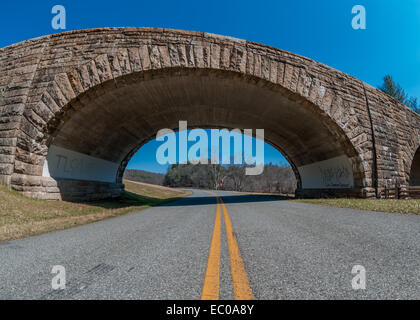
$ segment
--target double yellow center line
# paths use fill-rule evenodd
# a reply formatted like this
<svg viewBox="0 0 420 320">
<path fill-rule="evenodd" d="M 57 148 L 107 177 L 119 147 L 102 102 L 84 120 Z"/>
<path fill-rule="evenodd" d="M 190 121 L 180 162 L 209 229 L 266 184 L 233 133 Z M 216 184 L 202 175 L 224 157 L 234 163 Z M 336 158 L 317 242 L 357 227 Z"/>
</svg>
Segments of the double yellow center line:
<svg viewBox="0 0 420 320">
<path fill-rule="evenodd" d="M 241 256 L 236 238 L 235 238 L 231 220 L 229 216 L 228 211 L 222 199 L 217 195 L 213 193 L 217 200 L 217 205 L 215 222 L 213 232 L 209 254 L 208 263 L 203 286 L 201 300 L 219 300 L 220 274 L 220 253 L 221 247 L 220 243 L 221 239 L 221 213 L 220 206 L 223 209 L 227 240 L 229 252 L 231 272 L 233 285 L 234 296 L 236 300 L 249 300 L 253 299 L 252 291 L 249 282 L 245 269 L 244 263 Z"/>
</svg>

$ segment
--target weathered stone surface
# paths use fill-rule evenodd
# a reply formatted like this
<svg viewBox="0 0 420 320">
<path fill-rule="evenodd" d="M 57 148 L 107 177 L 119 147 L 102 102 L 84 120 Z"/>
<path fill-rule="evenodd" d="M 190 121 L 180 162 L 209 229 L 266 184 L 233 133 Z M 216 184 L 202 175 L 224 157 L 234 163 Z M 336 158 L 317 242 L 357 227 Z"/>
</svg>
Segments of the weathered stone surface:
<svg viewBox="0 0 420 320">
<path fill-rule="evenodd" d="M 106 28 L 68 32 L 30 40 L 0 49 L 0 182 L 31 196 L 53 199 L 93 199 L 119 195 L 123 188 L 119 183 L 128 161 L 139 147 L 153 137 L 160 128 L 177 128 L 177 121 L 184 120 L 195 126 L 262 128 L 266 130 L 266 140 L 283 152 L 291 164 L 301 185 L 298 167 L 343 155 L 349 158 L 353 167 L 354 188 L 342 191 L 318 190 L 318 195 L 344 194 L 369 197 L 393 185 L 406 186 L 417 183 L 420 158 L 420 117 L 399 102 L 355 78 L 307 58 L 274 48 L 248 41 L 205 33 L 153 28 Z M 60 181 L 42 176 L 42 167 L 50 145 L 55 145 L 121 164 L 114 184 L 88 183 Z M 300 195 L 315 196 L 316 190 L 299 190 Z"/>
</svg>

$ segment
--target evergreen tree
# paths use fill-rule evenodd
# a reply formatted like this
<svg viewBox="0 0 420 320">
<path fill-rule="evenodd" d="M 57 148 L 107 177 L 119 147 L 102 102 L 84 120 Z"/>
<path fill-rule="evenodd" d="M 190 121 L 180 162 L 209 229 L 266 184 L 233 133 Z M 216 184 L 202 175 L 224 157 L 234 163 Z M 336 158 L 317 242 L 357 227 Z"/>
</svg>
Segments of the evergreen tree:
<svg viewBox="0 0 420 320">
<path fill-rule="evenodd" d="M 385 75 L 383 79 L 383 84 L 379 86 L 378 85 L 378 89 L 387 94 L 395 98 L 401 102 L 405 104 L 407 97 L 404 91 L 400 85 L 393 80 L 392 76 L 388 75 Z"/>
<path fill-rule="evenodd" d="M 383 79 L 383 84 L 379 86 L 378 85 L 378 89 L 387 94 L 395 98 L 406 105 L 410 108 L 416 112 L 420 114 L 420 106 L 417 102 L 417 98 L 408 96 L 403 89 L 398 83 L 393 80 L 392 76 L 388 75 L 386 75 Z"/>
</svg>

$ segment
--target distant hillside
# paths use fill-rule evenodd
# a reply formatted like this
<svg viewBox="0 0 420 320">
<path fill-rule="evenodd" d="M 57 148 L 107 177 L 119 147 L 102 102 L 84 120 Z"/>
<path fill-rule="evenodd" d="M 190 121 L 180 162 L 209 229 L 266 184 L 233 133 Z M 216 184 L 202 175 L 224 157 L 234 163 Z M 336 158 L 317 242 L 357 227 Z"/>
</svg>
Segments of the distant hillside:
<svg viewBox="0 0 420 320">
<path fill-rule="evenodd" d="M 155 173 L 142 170 L 130 169 L 131 170 L 126 170 L 124 174 L 124 179 L 128 180 L 141 182 L 158 185 L 163 185 L 164 180 L 165 176 L 164 174 Z"/>
</svg>

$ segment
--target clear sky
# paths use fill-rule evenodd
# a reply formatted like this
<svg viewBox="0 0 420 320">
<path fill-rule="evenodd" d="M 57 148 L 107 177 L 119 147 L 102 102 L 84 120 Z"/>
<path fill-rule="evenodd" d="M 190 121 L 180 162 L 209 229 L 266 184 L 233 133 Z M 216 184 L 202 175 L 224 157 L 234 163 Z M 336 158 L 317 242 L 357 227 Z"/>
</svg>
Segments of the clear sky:
<svg viewBox="0 0 420 320">
<path fill-rule="evenodd" d="M 242 156 L 242 163 L 245 163 L 245 158 L 250 159 L 255 158 L 257 164 L 266 163 L 271 163 L 281 165 L 289 165 L 287 161 L 278 150 L 266 143 L 263 143 L 264 147 L 264 152 L 262 153 L 257 152 L 256 142 L 256 138 L 251 138 L 252 142 L 252 151 L 245 147 L 244 136 L 245 135 L 232 132 L 221 131 L 221 136 L 233 134 L 230 140 L 230 144 L 231 148 L 227 152 L 223 150 L 223 146 L 222 139 L 220 139 L 219 146 L 219 161 L 222 162 L 222 153 L 226 152 L 227 156 L 233 159 L 238 149 L 234 148 L 241 144 L 243 153 L 239 152 Z M 164 147 L 165 142 L 157 141 L 154 139 L 145 144 L 132 158 L 127 167 L 129 169 L 140 169 L 149 171 L 162 173 L 166 172 L 169 165 L 161 165 L 156 160 L 156 151 L 160 146 Z M 211 138 L 211 131 L 208 129 L 205 130 L 208 136 L 207 143 L 208 148 L 201 149 L 202 154 L 196 154 L 187 160 L 201 159 L 204 158 L 210 159 L 212 156 L 212 150 L 216 150 L 214 141 Z M 177 162 L 179 160 L 179 133 L 176 131 L 176 153 Z M 196 142 L 196 141 L 188 142 L 188 151 Z M 238 144 L 233 140 L 237 137 L 240 137 L 242 142 Z M 192 130 L 188 130 L 188 136 Z M 255 135 L 255 131 L 253 131 L 253 135 Z"/>
<path fill-rule="evenodd" d="M 374 86 L 379 85 L 384 74 L 390 74 L 399 82 L 409 95 L 420 98 L 420 0 L 271 0 L 214 0 L 204 1 L 194 0 L 161 1 L 123 0 L 115 1 L 77 0 L 67 1 L 61 0 L 43 1 L 1 1 L 0 24 L 1 31 L 0 48 L 27 39 L 57 32 L 51 28 L 51 8 L 57 4 L 63 5 L 67 12 L 67 30 L 117 26 L 139 26 L 172 28 L 208 32 L 232 36 L 262 43 L 303 55 L 338 69 L 362 80 Z M 358 4 L 365 6 L 367 14 L 367 30 L 354 30 L 351 26 L 353 15 L 351 11 L 352 7 Z M 150 150 L 141 157 L 135 157 L 129 167 L 143 165 L 146 169 L 155 167 L 146 165 L 154 156 Z M 266 159 L 273 159 L 279 156 L 266 150 Z M 152 142 L 146 149 L 154 147 Z"/>
</svg>

